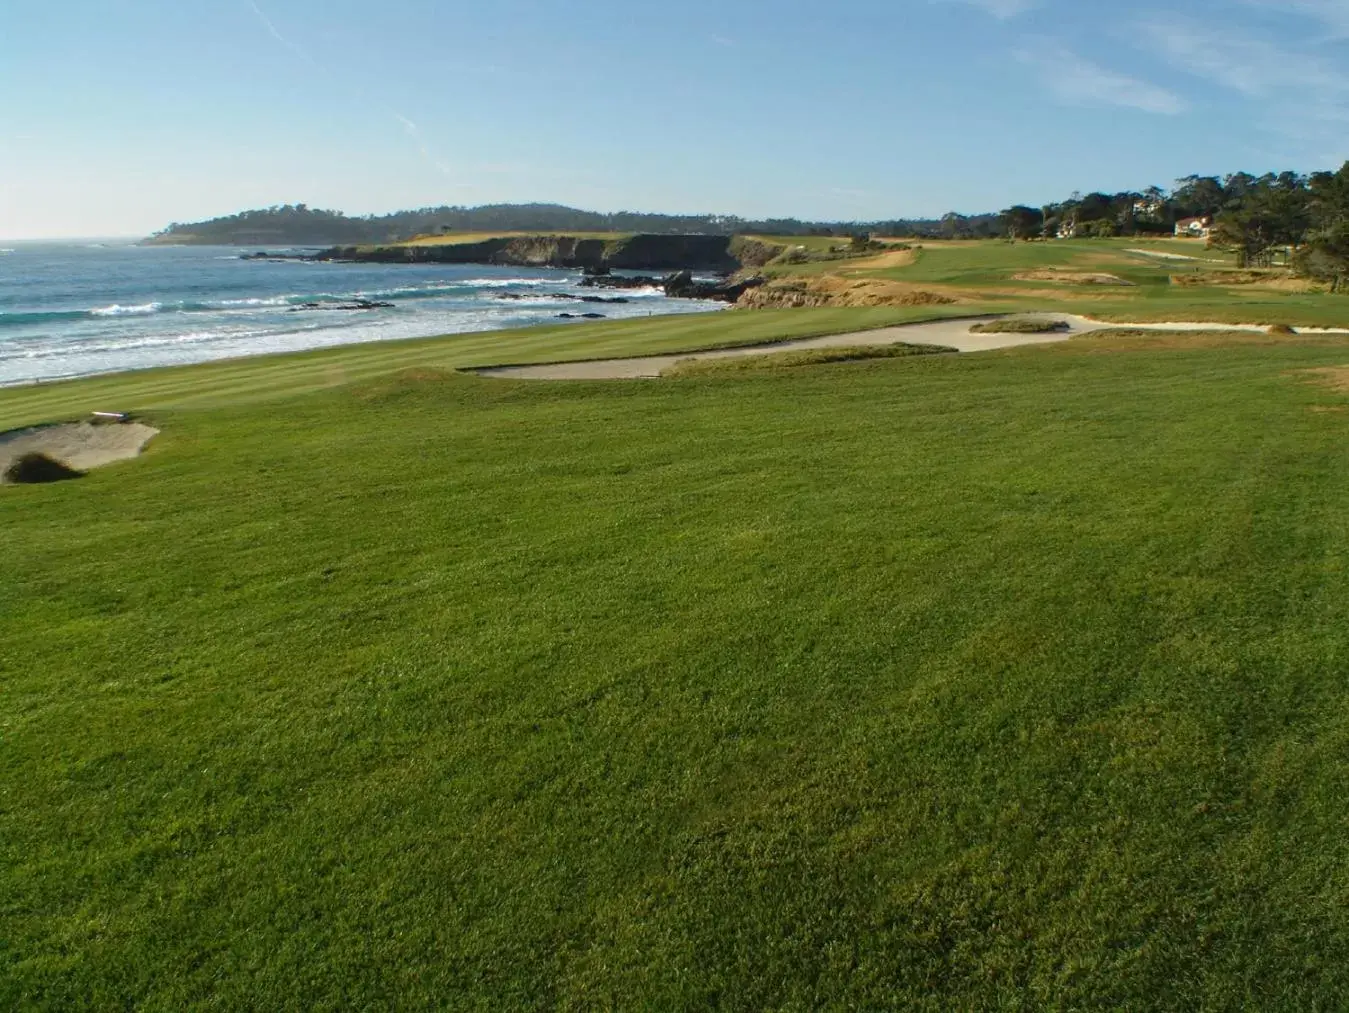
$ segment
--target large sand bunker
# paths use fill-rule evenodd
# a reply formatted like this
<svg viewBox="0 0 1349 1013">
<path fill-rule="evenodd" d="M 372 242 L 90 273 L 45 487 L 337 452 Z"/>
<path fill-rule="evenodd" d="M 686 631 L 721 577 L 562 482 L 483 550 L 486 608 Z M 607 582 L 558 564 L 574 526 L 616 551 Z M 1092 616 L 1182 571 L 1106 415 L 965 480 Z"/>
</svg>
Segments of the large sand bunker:
<svg viewBox="0 0 1349 1013">
<path fill-rule="evenodd" d="M 83 423 L 45 426 L 0 433 L 0 482 L 4 482 L 3 474 L 19 459 L 34 454 L 40 454 L 77 472 L 86 471 L 119 461 L 136 457 L 159 431 L 141 423 L 125 422 L 108 424 Z"/>
<path fill-rule="evenodd" d="M 1269 325 L 1193 322 L 1112 323 L 1066 313 L 1021 314 L 1022 319 L 1052 320 L 1062 325 L 1048 333 L 977 333 L 973 327 L 1005 318 L 986 316 L 892 326 L 875 330 L 760 344 L 724 349 L 626 358 L 542 364 L 498 366 L 471 370 L 481 376 L 533 380 L 581 380 L 657 378 L 680 362 L 825 348 L 884 345 L 897 343 L 941 346 L 962 353 L 975 353 L 1028 345 L 1056 343 L 1100 331 L 1119 330 L 1158 332 L 1226 332 L 1269 333 Z M 1349 329 L 1319 328 L 1297 328 L 1297 334 L 1349 334 Z"/>
<path fill-rule="evenodd" d="M 1097 285 L 1133 287 L 1133 283 L 1114 274 L 1103 272 L 1086 272 L 1052 267 L 1019 272 L 1013 275 L 1013 280 L 1024 281 L 1047 281 L 1077 285 Z"/>
</svg>

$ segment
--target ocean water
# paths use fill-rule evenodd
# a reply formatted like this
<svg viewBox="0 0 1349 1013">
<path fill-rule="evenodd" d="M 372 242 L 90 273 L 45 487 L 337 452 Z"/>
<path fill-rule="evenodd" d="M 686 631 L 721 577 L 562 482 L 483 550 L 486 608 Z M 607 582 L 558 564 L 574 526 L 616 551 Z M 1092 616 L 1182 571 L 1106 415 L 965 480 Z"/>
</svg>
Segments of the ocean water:
<svg viewBox="0 0 1349 1013">
<path fill-rule="evenodd" d="M 447 265 L 366 265 L 241 260 L 244 250 L 212 247 L 146 247 L 117 243 L 0 243 L 0 385 L 354 343 L 559 323 L 558 313 L 598 312 L 611 319 L 719 310 L 720 304 L 667 298 L 657 289 L 606 291 L 579 289 L 579 271 Z M 305 302 L 331 306 L 358 298 L 392 302 L 393 308 L 368 311 L 303 308 Z M 586 304 L 563 298 L 583 294 L 628 298 L 628 304 Z"/>
</svg>

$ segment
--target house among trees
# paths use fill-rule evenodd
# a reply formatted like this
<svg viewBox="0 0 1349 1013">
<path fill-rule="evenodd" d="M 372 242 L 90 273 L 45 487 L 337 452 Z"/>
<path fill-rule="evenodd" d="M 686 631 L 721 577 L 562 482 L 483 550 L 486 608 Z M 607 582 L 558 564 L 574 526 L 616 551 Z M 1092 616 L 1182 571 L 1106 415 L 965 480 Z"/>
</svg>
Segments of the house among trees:
<svg viewBox="0 0 1349 1013">
<path fill-rule="evenodd" d="M 1212 233 L 1213 219 L 1209 216 L 1184 218 L 1180 220 L 1175 224 L 1175 235 L 1179 237 L 1208 239 Z"/>
<path fill-rule="evenodd" d="M 1134 202 L 1132 208 L 1133 213 L 1136 218 L 1152 221 L 1158 220 L 1165 208 L 1165 200 L 1161 197 L 1145 197 Z"/>
</svg>

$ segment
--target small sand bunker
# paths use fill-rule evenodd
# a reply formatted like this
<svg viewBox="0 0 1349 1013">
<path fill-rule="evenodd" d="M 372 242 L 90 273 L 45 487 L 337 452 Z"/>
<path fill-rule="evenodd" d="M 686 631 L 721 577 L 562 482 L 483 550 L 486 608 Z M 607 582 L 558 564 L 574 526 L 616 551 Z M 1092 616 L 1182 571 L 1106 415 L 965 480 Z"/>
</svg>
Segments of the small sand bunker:
<svg viewBox="0 0 1349 1013">
<path fill-rule="evenodd" d="M 132 422 L 107 424 L 85 423 L 45 426 L 0 433 L 0 483 L 7 482 L 5 475 L 24 459 L 32 460 L 39 456 L 75 472 L 83 472 L 119 461 L 136 457 L 158 432 L 155 428 Z"/>
<path fill-rule="evenodd" d="M 859 260 L 847 265 L 846 270 L 850 271 L 900 268 L 912 265 L 917 260 L 917 254 L 915 250 L 905 244 L 905 248 L 886 251 L 875 257 Z"/>
<path fill-rule="evenodd" d="M 1167 260 L 1180 261 L 1196 261 L 1202 259 L 1196 257 L 1169 252 L 1136 248 L 1129 248 L 1125 252 Z"/>
<path fill-rule="evenodd" d="M 1013 275 L 1013 280 L 1022 281 L 1050 281 L 1069 284 L 1117 286 L 1132 287 L 1133 283 L 1110 273 L 1098 272 L 1086 272 L 1046 268 L 1022 272 Z"/>
</svg>

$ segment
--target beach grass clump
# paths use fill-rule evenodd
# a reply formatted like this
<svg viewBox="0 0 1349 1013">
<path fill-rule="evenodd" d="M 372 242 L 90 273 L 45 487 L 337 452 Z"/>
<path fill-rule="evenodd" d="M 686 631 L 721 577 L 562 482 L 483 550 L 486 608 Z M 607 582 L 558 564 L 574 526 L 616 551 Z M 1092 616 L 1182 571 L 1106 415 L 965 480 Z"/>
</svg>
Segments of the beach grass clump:
<svg viewBox="0 0 1349 1013">
<path fill-rule="evenodd" d="M 44 484 L 74 479 L 82 477 L 83 473 L 42 452 L 29 452 L 18 457 L 6 467 L 0 477 L 6 484 Z"/>
<path fill-rule="evenodd" d="M 1026 318 L 1005 318 L 974 325 L 971 329 L 971 333 L 990 334 L 1036 334 L 1061 333 L 1069 331 L 1071 327 L 1067 321 L 1054 319 Z"/>
<path fill-rule="evenodd" d="M 682 360 L 662 373 L 663 377 L 686 377 L 744 373 L 748 372 L 877 359 L 901 358 L 955 352 L 952 348 L 930 345 L 895 343 L 882 345 L 830 347 L 712 358 L 691 358 Z"/>
</svg>

